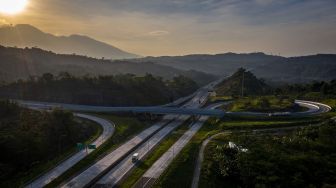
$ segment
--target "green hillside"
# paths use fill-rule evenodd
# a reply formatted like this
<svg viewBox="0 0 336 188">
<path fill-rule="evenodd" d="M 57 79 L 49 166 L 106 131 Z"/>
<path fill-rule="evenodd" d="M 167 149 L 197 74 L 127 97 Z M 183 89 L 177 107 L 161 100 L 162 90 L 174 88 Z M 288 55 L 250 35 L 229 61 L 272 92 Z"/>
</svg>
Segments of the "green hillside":
<svg viewBox="0 0 336 188">
<path fill-rule="evenodd" d="M 268 91 L 270 88 L 262 79 L 259 79 L 254 75 L 250 72 L 242 68 L 241 68 L 230 77 L 221 82 L 217 87 L 216 90 L 217 95 L 224 96 L 222 95 L 228 96 L 226 95 L 238 96 L 245 95 L 243 96 L 252 95 L 259 95 L 264 93 Z"/>
</svg>

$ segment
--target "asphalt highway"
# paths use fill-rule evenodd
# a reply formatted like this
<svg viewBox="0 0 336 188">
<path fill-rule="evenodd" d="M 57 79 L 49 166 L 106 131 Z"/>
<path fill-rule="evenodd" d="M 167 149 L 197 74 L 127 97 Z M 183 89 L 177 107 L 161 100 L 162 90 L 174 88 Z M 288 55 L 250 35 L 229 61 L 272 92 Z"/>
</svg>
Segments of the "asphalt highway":
<svg viewBox="0 0 336 188">
<path fill-rule="evenodd" d="M 134 187 L 151 187 L 152 185 L 168 167 L 174 159 L 179 153 L 187 144 L 196 133 L 202 126 L 206 121 L 208 118 L 208 116 L 201 116 L 198 121 L 191 126 L 189 130 L 184 133 L 175 143 L 175 144 L 168 149 L 153 165 L 149 168 L 136 184 Z M 206 108 L 210 109 L 213 109 L 218 107 L 224 104 L 225 103 L 221 103 L 217 104 L 213 104 Z"/>
<path fill-rule="evenodd" d="M 75 164 L 81 160 L 86 156 L 94 150 L 88 149 L 87 152 L 84 150 L 80 151 L 63 161 L 54 168 L 42 175 L 37 178 L 27 185 L 25 186 L 28 188 L 32 187 L 33 188 L 39 188 L 44 186 L 51 182 L 51 181 L 59 176 Z M 94 121 L 102 126 L 103 130 L 102 134 L 91 144 L 97 145 L 95 146 L 98 147 L 113 135 L 115 129 L 114 128 L 114 124 L 104 119 L 90 115 L 75 113 L 74 115 L 78 117 L 88 119 L 92 121 Z"/>
<path fill-rule="evenodd" d="M 75 111 L 108 112 L 123 112 L 144 113 L 169 114 L 164 116 L 163 120 L 153 125 L 140 133 L 127 142 L 122 145 L 70 180 L 62 185 L 64 187 L 83 187 L 91 185 L 106 187 L 110 187 L 115 185 L 127 175 L 135 166 L 130 160 L 133 153 L 136 152 L 140 154 L 139 158 L 143 159 L 170 133 L 192 115 L 202 115 L 199 121 L 192 125 L 190 129 L 181 138 L 178 142 L 173 145 L 174 147 L 158 160 L 144 176 L 145 179 L 156 179 L 164 170 L 175 156 L 170 153 L 179 152 L 199 129 L 209 116 L 237 115 L 258 116 L 309 116 L 327 112 L 331 110 L 329 106 L 319 103 L 309 101 L 295 100 L 296 104 L 310 109 L 304 112 L 258 113 L 254 112 L 225 112 L 221 110 L 207 109 L 198 109 L 207 101 L 209 94 L 208 90 L 213 90 L 214 86 L 219 83 L 222 79 L 202 87 L 193 94 L 166 105 L 149 107 L 114 107 L 94 106 L 52 103 L 29 101 L 17 101 L 20 105 L 35 109 L 40 109 L 49 110 L 55 107 L 59 107 L 65 109 Z M 85 152 L 78 152 L 47 173 L 41 176 L 28 185 L 27 187 L 42 187 L 60 175 L 83 158 L 86 156 Z M 113 134 L 113 128 L 107 121 L 96 117 L 80 114 L 75 115 L 98 122 L 104 127 L 104 133 L 93 143 L 98 146 Z M 182 107 L 167 107 L 184 104 Z"/>
<path fill-rule="evenodd" d="M 167 120 L 165 123 L 161 122 L 147 129 L 106 156 L 72 179 L 64 184 L 62 187 L 87 187 L 99 181 L 97 185 L 110 187 L 117 183 L 121 179 L 133 168 L 134 164 L 130 162 L 131 156 L 134 151 L 145 151 L 138 157 L 143 157 L 149 152 L 158 144 L 172 131 L 178 126 L 182 124 L 189 116 L 184 115 L 179 117 L 175 116 L 166 117 L 166 119 L 176 119 L 171 122 L 167 124 Z M 213 87 L 214 83 L 206 86 L 199 90 L 197 92 L 191 101 L 190 101 L 181 108 L 186 107 L 191 109 L 198 108 L 202 106 L 206 101 L 209 94 L 208 89 Z M 147 139 L 149 141 L 147 145 L 146 143 Z M 162 126 L 167 125 L 164 127 Z"/>
</svg>

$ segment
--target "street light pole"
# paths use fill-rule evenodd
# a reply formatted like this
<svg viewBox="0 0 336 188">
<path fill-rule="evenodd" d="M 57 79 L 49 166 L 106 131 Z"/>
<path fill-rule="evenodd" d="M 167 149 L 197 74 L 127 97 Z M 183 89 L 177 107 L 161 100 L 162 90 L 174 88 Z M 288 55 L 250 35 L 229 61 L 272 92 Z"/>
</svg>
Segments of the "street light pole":
<svg viewBox="0 0 336 188">
<path fill-rule="evenodd" d="M 242 80 L 242 99 L 244 96 L 244 78 L 245 70 L 243 71 Z"/>
<path fill-rule="evenodd" d="M 148 153 L 149 151 L 149 144 L 150 140 L 148 140 L 147 145 Z"/>
</svg>

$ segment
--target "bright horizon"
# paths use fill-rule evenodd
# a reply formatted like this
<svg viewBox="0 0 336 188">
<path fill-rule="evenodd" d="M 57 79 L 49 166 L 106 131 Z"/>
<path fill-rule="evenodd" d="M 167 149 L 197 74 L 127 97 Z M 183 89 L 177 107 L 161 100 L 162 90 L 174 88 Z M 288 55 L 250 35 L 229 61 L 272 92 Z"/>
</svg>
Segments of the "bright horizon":
<svg viewBox="0 0 336 188">
<path fill-rule="evenodd" d="M 155 0 L 141 0 L 134 2 L 127 0 L 121 1 L 117 0 L 109 1 L 103 0 L 91 1 L 87 0 L 77 1 L 53 0 L 29 0 L 24 10 L 7 8 L 4 10 L 12 10 L 14 14 L 6 14 L 0 10 L 0 24 L 30 24 L 40 29 L 44 32 L 59 35 L 81 34 L 112 45 L 123 50 L 145 56 L 181 55 L 192 54 L 213 54 L 231 52 L 240 53 L 263 52 L 269 54 L 285 56 L 296 56 L 323 53 L 336 53 L 336 2 L 332 0 L 315 1 L 311 0 L 289 0 L 285 1 L 265 0 L 225 0 L 221 1 L 215 0 L 175 0 L 171 1 Z"/>
</svg>

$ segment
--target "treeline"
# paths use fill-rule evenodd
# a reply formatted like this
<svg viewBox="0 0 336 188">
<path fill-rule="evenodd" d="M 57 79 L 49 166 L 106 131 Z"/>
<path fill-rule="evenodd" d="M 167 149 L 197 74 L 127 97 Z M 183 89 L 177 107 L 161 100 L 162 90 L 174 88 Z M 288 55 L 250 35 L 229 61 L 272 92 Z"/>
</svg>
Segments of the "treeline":
<svg viewBox="0 0 336 188">
<path fill-rule="evenodd" d="M 0 97 L 6 98 L 31 100 L 79 104 L 96 105 L 123 106 L 144 105 L 156 105 L 168 103 L 180 97 L 185 96 L 195 91 L 199 87 L 195 82 L 188 78 L 183 76 L 177 76 L 170 80 L 164 80 L 160 77 L 155 77 L 151 74 L 147 74 L 144 76 L 136 76 L 132 74 L 127 74 L 111 76 L 105 76 L 89 77 L 91 76 L 76 77 L 66 72 L 62 72 L 56 76 L 47 72 L 40 77 L 32 77 L 28 80 L 24 81 L 22 80 L 9 84 L 4 85 L 0 87 Z"/>
<path fill-rule="evenodd" d="M 0 187 L 13 187 L 5 183 L 25 174 L 30 169 L 41 163 L 45 162 L 54 158 L 75 145 L 78 142 L 86 140 L 97 131 L 95 127 L 76 122 L 72 114 L 72 113 L 59 110 L 55 110 L 51 112 L 40 112 L 22 108 L 12 102 L 0 100 L 0 146 L 1 150 L 0 161 Z"/>
<path fill-rule="evenodd" d="M 318 82 L 316 81 L 311 83 L 305 84 L 297 84 L 287 85 L 277 88 L 274 90 L 275 94 L 286 94 L 297 95 L 305 97 L 335 97 L 336 95 L 336 80 L 333 80 L 328 82 L 324 81 Z"/>
<path fill-rule="evenodd" d="M 271 135 L 267 136 L 244 135 L 240 134 L 224 138 L 219 139 L 217 143 L 212 143 L 206 152 L 207 154 L 202 171 L 201 187 L 282 187 L 286 188 L 293 187 L 335 187 L 336 183 L 336 128 L 334 120 L 320 127 L 310 127 L 297 131 L 290 135 L 282 136 L 275 136 Z M 248 149 L 245 153 L 242 149 L 234 148 L 230 148 L 227 143 L 232 140 L 239 147 Z"/>
</svg>

